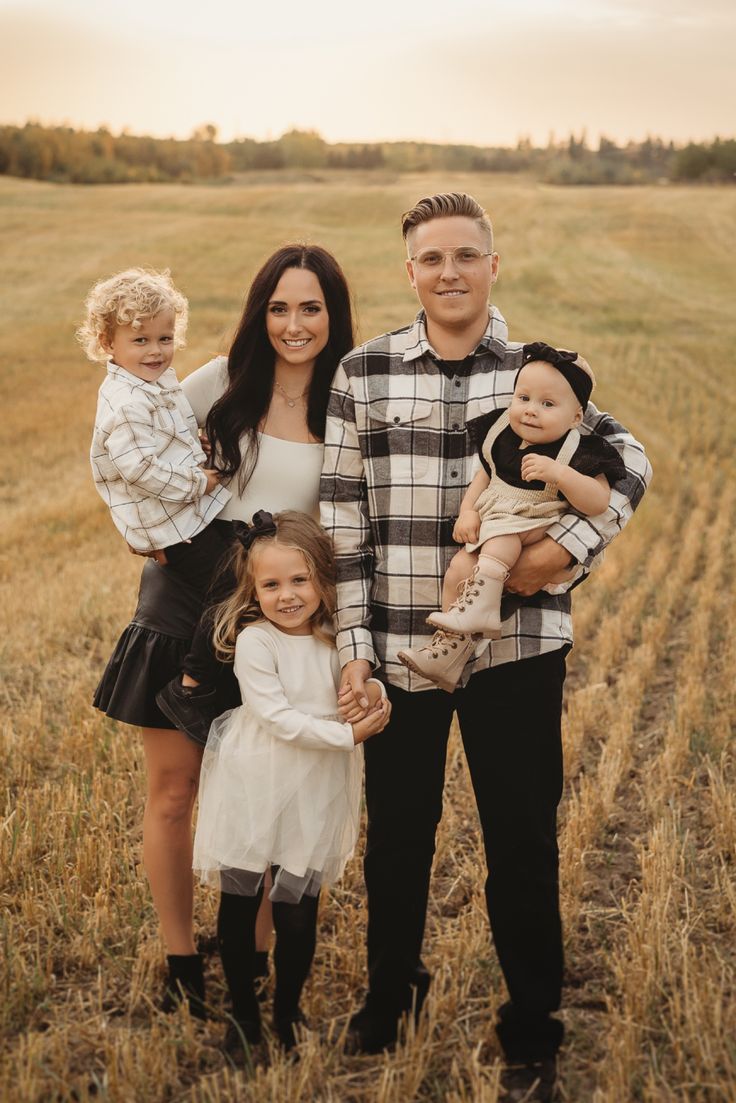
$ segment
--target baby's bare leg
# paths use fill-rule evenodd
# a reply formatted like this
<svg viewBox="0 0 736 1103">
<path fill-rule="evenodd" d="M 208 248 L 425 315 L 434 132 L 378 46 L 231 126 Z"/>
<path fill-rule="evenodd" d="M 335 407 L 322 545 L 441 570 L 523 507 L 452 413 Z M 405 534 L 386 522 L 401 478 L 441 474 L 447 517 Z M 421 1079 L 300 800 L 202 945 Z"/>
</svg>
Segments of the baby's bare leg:
<svg viewBox="0 0 736 1103">
<path fill-rule="evenodd" d="M 519 534 L 508 534 L 488 538 L 480 548 L 480 555 L 489 557 L 504 563 L 509 570 L 515 564 L 521 552 L 522 546 L 522 540 Z"/>
<path fill-rule="evenodd" d="M 462 548 L 455 554 L 449 565 L 444 578 L 442 594 L 442 610 L 446 612 L 458 596 L 458 588 L 463 581 L 471 576 L 477 563 L 477 553 L 471 553 Z"/>
<path fill-rule="evenodd" d="M 547 527 L 543 527 L 530 530 L 523 533 L 519 534 L 522 545 L 526 546 L 537 542 L 543 538 L 547 533 Z"/>
</svg>

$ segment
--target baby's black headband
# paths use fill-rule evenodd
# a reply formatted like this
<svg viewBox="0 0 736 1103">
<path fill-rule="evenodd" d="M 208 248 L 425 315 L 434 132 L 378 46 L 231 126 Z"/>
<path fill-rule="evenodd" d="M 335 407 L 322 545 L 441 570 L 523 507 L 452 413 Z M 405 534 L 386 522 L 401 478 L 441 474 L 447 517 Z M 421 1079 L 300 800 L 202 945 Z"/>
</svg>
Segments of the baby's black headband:
<svg viewBox="0 0 736 1103">
<path fill-rule="evenodd" d="M 559 370 L 569 384 L 584 410 L 593 390 L 593 380 L 590 374 L 578 363 L 578 352 L 563 350 L 558 350 L 544 342 L 539 341 L 524 345 L 522 351 L 522 366 L 532 361 L 542 361 L 550 364 Z"/>
<path fill-rule="evenodd" d="M 239 520 L 233 521 L 233 529 L 238 540 L 245 550 L 249 550 L 255 541 L 261 537 L 276 535 L 277 529 L 272 514 L 266 511 L 260 510 L 253 514 L 251 525 Z"/>
</svg>

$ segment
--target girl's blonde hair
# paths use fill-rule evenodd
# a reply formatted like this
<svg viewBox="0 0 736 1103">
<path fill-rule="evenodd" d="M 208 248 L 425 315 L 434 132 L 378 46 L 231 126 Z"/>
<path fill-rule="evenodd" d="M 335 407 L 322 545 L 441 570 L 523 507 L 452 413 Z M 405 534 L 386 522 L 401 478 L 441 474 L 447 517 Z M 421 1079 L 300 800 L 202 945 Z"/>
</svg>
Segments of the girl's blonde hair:
<svg viewBox="0 0 736 1103">
<path fill-rule="evenodd" d="M 175 314 L 174 339 L 175 347 L 183 347 L 188 318 L 188 301 L 173 284 L 169 270 L 157 271 L 137 267 L 125 270 L 95 284 L 89 292 L 85 302 L 86 318 L 75 334 L 88 358 L 93 361 L 107 361 L 110 357 L 100 342 L 100 337 L 111 343 L 116 327 L 130 325 L 137 330 L 143 322 L 164 310 L 173 310 Z"/>
<path fill-rule="evenodd" d="M 231 561 L 237 580 L 236 588 L 232 595 L 214 608 L 214 646 L 217 657 L 225 661 L 232 661 L 237 636 L 245 626 L 263 618 L 255 594 L 254 563 L 260 549 L 270 543 L 297 550 L 303 554 L 314 586 L 320 598 L 320 604 L 312 618 L 312 632 L 318 638 L 334 646 L 335 574 L 335 562 L 332 542 L 326 533 L 314 519 L 305 513 L 294 511 L 283 511 L 272 517 L 277 529 L 275 534 L 257 538 L 248 550 L 237 544 L 233 552 Z"/>
</svg>

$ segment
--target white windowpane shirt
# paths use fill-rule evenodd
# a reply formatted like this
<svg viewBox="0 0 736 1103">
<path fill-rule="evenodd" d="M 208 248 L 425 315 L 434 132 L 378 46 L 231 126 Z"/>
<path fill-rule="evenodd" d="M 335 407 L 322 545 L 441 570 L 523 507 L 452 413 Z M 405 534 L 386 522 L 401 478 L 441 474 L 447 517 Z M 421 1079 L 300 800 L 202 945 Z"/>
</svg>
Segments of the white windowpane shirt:
<svg viewBox="0 0 736 1103">
<path fill-rule="evenodd" d="M 491 307 L 486 333 L 459 372 L 443 371 L 427 338 L 424 313 L 420 312 L 412 326 L 379 337 L 348 353 L 337 370 L 329 400 L 320 495 L 322 524 L 334 540 L 337 559 L 337 644 L 342 665 L 355 658 L 379 663 L 388 682 L 406 690 L 435 688 L 398 662 L 397 653 L 401 647 L 428 645 L 434 630 L 426 624 L 427 614 L 440 607 L 443 576 L 457 547 L 451 535 L 463 496 L 478 466 L 476 450 L 464 428 L 469 420 L 509 405 L 521 359 L 522 344 L 509 343 L 506 322 L 495 307 Z M 570 508 L 546 531 L 581 564 L 578 581 L 630 518 L 652 474 L 642 447 L 620 423 L 588 402 L 580 433 L 600 433 L 620 454 L 628 474 L 612 488 L 609 508 L 593 519 Z M 502 638 L 483 646 L 465 674 L 558 649 L 572 641 L 570 592 L 552 594 L 542 591 L 529 597 L 504 595 Z"/>
<path fill-rule="evenodd" d="M 199 443 L 197 422 L 172 367 L 167 369 L 154 383 L 142 380 L 110 361 L 105 379 L 100 387 L 90 457 L 96 488 L 109 508 L 115 525 L 131 547 L 140 552 L 162 549 L 192 538 L 218 516 L 230 497 L 230 492 L 220 485 L 211 493 L 206 493 L 207 479 L 202 469 L 206 456 Z"/>
</svg>

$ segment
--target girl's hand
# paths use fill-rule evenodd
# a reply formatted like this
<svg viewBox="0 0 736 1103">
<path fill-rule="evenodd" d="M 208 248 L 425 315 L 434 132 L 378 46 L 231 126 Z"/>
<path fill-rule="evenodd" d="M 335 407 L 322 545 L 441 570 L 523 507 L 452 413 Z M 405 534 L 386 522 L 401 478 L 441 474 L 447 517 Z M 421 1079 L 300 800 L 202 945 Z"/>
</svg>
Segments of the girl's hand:
<svg viewBox="0 0 736 1103">
<path fill-rule="evenodd" d="M 458 517 L 453 530 L 453 539 L 459 543 L 472 543 L 477 541 L 480 529 L 480 516 L 479 512 L 473 509 L 462 511 Z"/>
<path fill-rule="evenodd" d="M 339 711 L 343 721 L 350 723 L 363 717 L 369 705 L 369 701 L 366 691 L 366 682 L 371 678 L 372 670 L 370 663 L 363 659 L 349 661 L 343 668 L 340 687 L 338 693 L 338 703 Z"/>
<path fill-rule="evenodd" d="M 565 467 L 550 457 L 529 453 L 524 456 L 521 463 L 521 477 L 528 482 L 536 480 L 556 484 L 563 473 Z"/>
<path fill-rule="evenodd" d="M 366 716 L 356 723 L 352 724 L 354 742 L 356 745 L 365 741 L 372 736 L 383 730 L 389 721 L 391 713 L 391 702 L 386 698 L 381 698 L 378 704 L 370 710 Z"/>
<path fill-rule="evenodd" d="M 362 707 L 355 698 L 349 686 L 343 686 L 338 695 L 339 710 L 343 720 L 352 724 L 363 719 L 381 700 L 384 696 L 380 683 L 373 678 L 365 682 L 364 689 L 368 702 L 368 707 Z"/>
<path fill-rule="evenodd" d="M 204 468 L 202 469 L 207 478 L 207 483 L 205 493 L 211 493 L 218 487 L 221 477 L 220 472 L 214 469 Z"/>
</svg>

